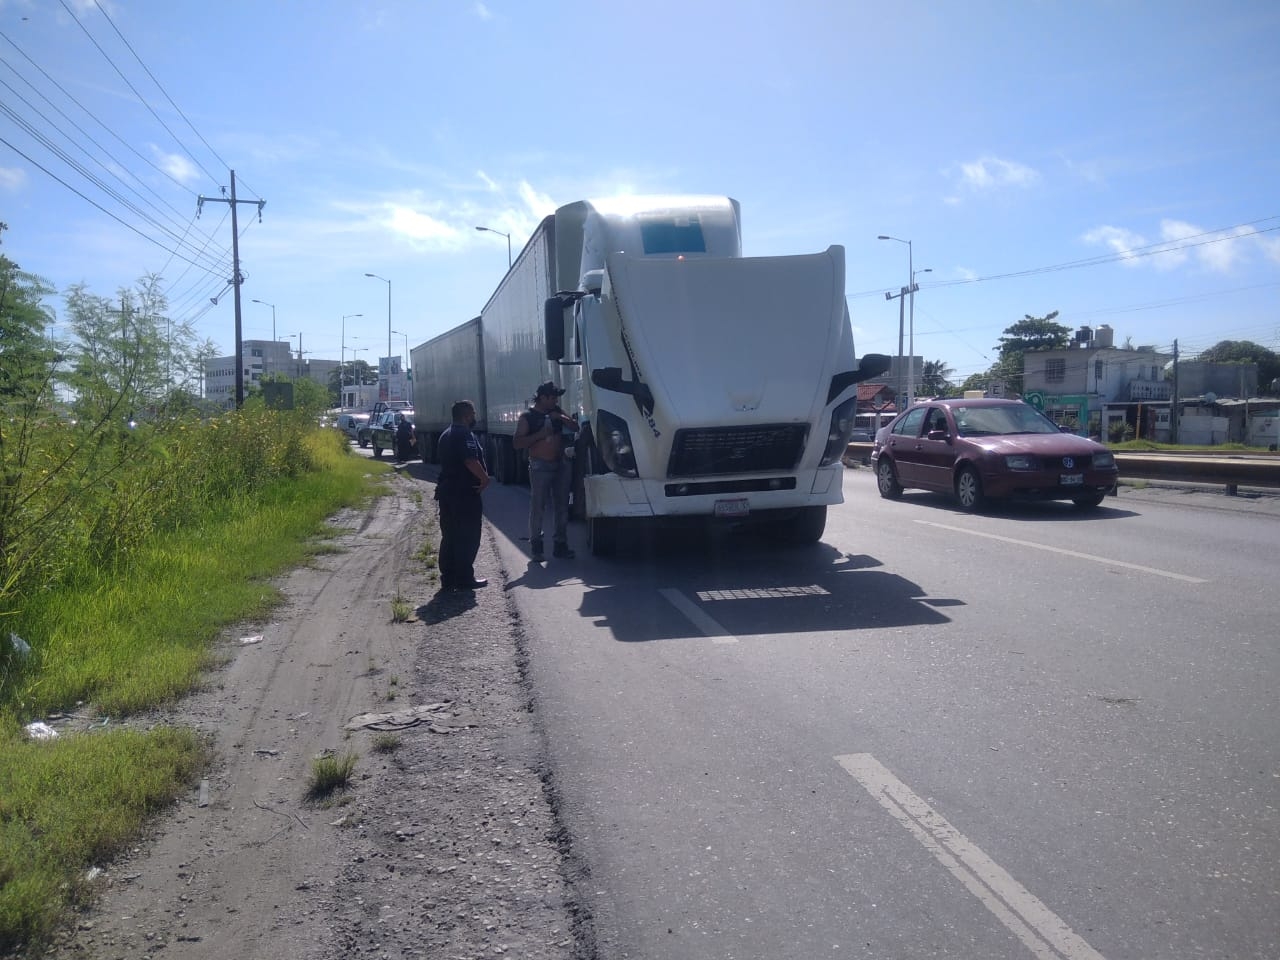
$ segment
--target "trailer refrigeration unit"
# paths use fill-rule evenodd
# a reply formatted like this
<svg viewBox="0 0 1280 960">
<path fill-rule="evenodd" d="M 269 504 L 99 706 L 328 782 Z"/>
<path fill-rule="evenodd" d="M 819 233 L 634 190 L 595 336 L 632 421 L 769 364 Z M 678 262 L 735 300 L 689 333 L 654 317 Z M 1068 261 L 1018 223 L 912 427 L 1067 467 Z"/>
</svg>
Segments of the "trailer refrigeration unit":
<svg viewBox="0 0 1280 960">
<path fill-rule="evenodd" d="M 577 511 L 585 516 L 592 553 L 611 553 L 625 524 L 700 517 L 767 525 L 778 538 L 793 542 L 816 542 L 824 530 L 828 505 L 842 502 L 842 458 L 854 423 L 857 383 L 886 371 L 890 358 L 872 354 L 857 362 L 844 293 L 844 250 L 838 245 L 813 255 L 743 258 L 737 200 L 714 196 L 621 197 L 568 204 L 543 221 L 480 315 L 482 378 L 452 397 L 484 398 L 483 424 L 491 469 L 500 480 L 521 480 L 525 473 L 510 441 L 537 383 L 552 378 L 567 389 L 561 406 L 583 424 L 575 450 Z M 427 352 L 440 338 L 414 350 L 415 391 L 426 391 Z M 426 405 L 414 394 L 420 426 Z"/>
</svg>

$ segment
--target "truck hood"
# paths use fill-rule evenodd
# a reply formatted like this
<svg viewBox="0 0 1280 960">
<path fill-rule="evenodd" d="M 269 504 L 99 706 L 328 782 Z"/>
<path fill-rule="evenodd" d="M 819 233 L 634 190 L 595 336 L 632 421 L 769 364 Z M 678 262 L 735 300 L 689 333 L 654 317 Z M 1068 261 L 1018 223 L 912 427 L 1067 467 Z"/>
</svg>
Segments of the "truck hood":
<svg viewBox="0 0 1280 960">
<path fill-rule="evenodd" d="M 706 259 L 650 259 L 614 253 L 608 257 L 603 297 L 612 301 L 621 321 L 623 354 L 633 367 L 623 375 L 643 381 L 654 395 L 653 418 L 659 428 L 750 422 L 813 422 L 824 406 L 833 371 L 853 369 L 852 345 L 841 346 L 844 321 L 844 248 L 835 245 L 822 254 L 763 258 Z"/>
</svg>

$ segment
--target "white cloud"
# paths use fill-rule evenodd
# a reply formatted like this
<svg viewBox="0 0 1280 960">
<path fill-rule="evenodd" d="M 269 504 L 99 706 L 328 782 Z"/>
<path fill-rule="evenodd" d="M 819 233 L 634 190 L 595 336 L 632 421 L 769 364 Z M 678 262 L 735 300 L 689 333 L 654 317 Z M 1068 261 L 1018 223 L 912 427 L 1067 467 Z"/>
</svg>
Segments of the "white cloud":
<svg viewBox="0 0 1280 960">
<path fill-rule="evenodd" d="M 0 188 L 9 191 L 16 191 L 22 187 L 26 181 L 26 176 L 25 171 L 20 168 L 10 168 L 0 167 Z"/>
<path fill-rule="evenodd" d="M 519 192 L 530 213 L 538 220 L 554 212 L 556 208 L 555 202 L 546 194 L 539 192 L 526 181 L 522 180 L 519 185 Z"/>
<path fill-rule="evenodd" d="M 491 193 L 499 193 L 500 189 L 497 183 L 482 170 L 476 172 L 477 176 Z"/>
<path fill-rule="evenodd" d="M 181 183 L 187 183 L 197 180 L 201 175 L 196 166 L 187 157 L 177 154 L 170 154 L 163 151 L 154 144 L 149 144 L 150 149 L 159 167 L 170 176 Z"/>
<path fill-rule="evenodd" d="M 456 229 L 429 214 L 399 204 L 389 204 L 383 219 L 383 225 L 392 232 L 413 241 L 424 242 L 456 241 L 459 233 Z"/>
<path fill-rule="evenodd" d="M 1261 244 L 1265 255 L 1280 260 L 1280 242 L 1273 245 L 1263 241 L 1253 228 L 1245 226 L 1214 232 L 1185 221 L 1166 219 L 1160 222 L 1160 240 L 1150 242 L 1144 236 L 1124 228 L 1109 226 L 1098 227 L 1082 237 L 1085 243 L 1104 245 L 1125 258 L 1122 262 L 1131 269 L 1146 266 L 1163 271 L 1172 270 L 1193 262 L 1203 270 L 1212 273 L 1228 273 L 1247 256 L 1247 248 L 1239 240 L 1255 236 Z"/>
<path fill-rule="evenodd" d="M 1139 261 L 1131 258 L 1134 251 L 1148 245 L 1146 238 L 1124 228 L 1106 225 L 1097 228 L 1085 234 L 1082 239 L 1086 244 L 1101 245 L 1109 248 L 1115 253 L 1127 258 L 1123 262 L 1129 266 L 1137 266 Z"/>
<path fill-rule="evenodd" d="M 474 5 L 474 10 L 477 16 L 483 20 L 489 20 L 493 19 L 493 15 L 485 3 L 481 2 L 476 2 Z"/>
<path fill-rule="evenodd" d="M 991 156 L 986 156 L 975 161 L 961 164 L 961 179 L 965 186 L 975 191 L 990 190 L 1006 186 L 1019 187 L 1027 187 L 1039 179 L 1039 172 L 1025 165 Z"/>
</svg>

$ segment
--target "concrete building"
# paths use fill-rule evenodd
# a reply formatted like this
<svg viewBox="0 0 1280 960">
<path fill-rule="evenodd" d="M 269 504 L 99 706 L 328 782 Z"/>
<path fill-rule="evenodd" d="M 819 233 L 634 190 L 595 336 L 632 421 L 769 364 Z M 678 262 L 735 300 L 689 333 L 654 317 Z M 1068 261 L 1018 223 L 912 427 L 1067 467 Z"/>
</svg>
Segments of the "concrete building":
<svg viewBox="0 0 1280 960">
<path fill-rule="evenodd" d="M 246 340 L 241 343 L 244 363 L 243 384 L 246 395 L 268 375 L 277 374 L 295 379 L 306 377 L 328 387 L 331 373 L 341 365 L 334 360 L 303 360 L 295 357 L 287 341 Z M 235 356 L 208 359 L 205 363 L 205 397 L 225 408 L 232 408 L 235 404 L 236 374 Z"/>
<path fill-rule="evenodd" d="M 1123 435 L 1166 443 L 1175 437 L 1171 422 L 1175 408 L 1179 417 L 1176 437 L 1179 442 L 1208 445 L 1243 440 L 1254 431 L 1249 411 L 1266 409 L 1268 405 L 1255 399 L 1258 381 L 1257 364 L 1221 364 L 1184 360 L 1178 362 L 1178 398 L 1173 398 L 1172 355 L 1147 345 L 1129 349 L 1114 347 L 1111 327 L 1079 327 L 1070 348 L 1030 352 L 1024 355 L 1024 398 L 1059 423 L 1106 441 Z"/>
</svg>

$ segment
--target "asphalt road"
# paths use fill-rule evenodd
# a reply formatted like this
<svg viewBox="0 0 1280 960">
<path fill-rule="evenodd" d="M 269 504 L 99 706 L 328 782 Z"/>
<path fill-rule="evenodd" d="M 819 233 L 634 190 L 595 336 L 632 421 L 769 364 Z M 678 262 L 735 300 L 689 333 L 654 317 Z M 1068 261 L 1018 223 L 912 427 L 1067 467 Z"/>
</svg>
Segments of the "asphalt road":
<svg viewBox="0 0 1280 960">
<path fill-rule="evenodd" d="M 971 516 L 928 493 L 882 502 L 869 471 L 852 470 L 821 546 L 798 549 L 720 532 L 663 536 L 610 560 L 590 559 L 576 527 L 577 560 L 538 566 L 524 560 L 524 489 L 493 487 L 485 498 L 528 645 L 536 705 L 548 737 L 560 818 L 571 834 L 601 958 L 1062 958 L 1274 958 L 1280 955 L 1280 667 L 1275 553 L 1280 539 L 1280 502 L 1155 490 L 1127 491 L 1090 514 L 1052 503 Z"/>
</svg>

